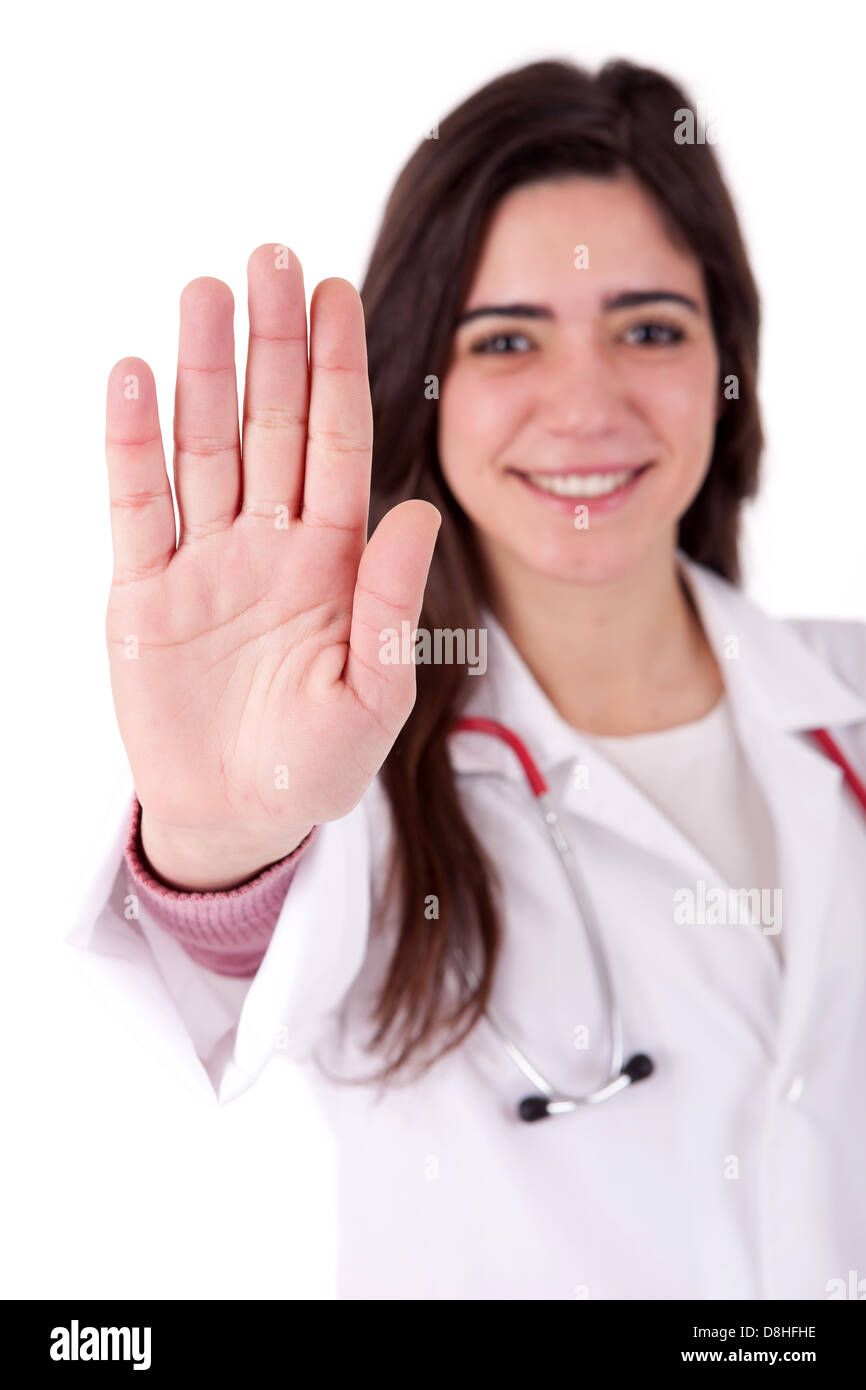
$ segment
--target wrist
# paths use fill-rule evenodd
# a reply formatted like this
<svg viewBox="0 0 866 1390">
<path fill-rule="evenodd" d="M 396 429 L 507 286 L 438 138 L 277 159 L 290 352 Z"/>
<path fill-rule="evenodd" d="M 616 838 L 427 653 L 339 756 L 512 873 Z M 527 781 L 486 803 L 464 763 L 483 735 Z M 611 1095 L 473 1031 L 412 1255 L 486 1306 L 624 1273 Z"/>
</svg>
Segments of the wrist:
<svg viewBox="0 0 866 1390">
<path fill-rule="evenodd" d="M 289 828 L 279 838 L 267 842 L 249 839 L 235 832 L 190 830 L 184 827 L 166 826 L 156 821 L 142 809 L 139 831 L 139 839 L 145 860 L 152 873 L 167 886 L 181 892 L 223 892 L 239 887 L 255 878 L 267 868 L 288 856 L 311 833 L 312 825 Z"/>
</svg>

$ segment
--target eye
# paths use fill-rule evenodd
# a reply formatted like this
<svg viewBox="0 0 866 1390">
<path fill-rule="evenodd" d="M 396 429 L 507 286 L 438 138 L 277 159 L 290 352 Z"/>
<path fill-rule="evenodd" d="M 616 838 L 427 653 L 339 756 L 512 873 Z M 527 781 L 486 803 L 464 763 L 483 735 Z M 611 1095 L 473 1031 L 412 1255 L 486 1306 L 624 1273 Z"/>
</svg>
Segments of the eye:
<svg viewBox="0 0 866 1390">
<path fill-rule="evenodd" d="M 513 351 L 523 352 L 532 348 L 532 343 L 524 334 L 517 332 L 511 333 L 498 333 L 483 339 L 472 345 L 471 349 L 472 353 L 486 353 L 507 354 L 511 355 Z M 513 350 L 511 345 L 516 343 L 522 345 Z"/>
<path fill-rule="evenodd" d="M 623 341 L 631 345 L 663 346 L 676 344 L 684 340 L 686 334 L 678 324 L 661 321 L 648 321 L 629 328 L 623 335 Z"/>
</svg>

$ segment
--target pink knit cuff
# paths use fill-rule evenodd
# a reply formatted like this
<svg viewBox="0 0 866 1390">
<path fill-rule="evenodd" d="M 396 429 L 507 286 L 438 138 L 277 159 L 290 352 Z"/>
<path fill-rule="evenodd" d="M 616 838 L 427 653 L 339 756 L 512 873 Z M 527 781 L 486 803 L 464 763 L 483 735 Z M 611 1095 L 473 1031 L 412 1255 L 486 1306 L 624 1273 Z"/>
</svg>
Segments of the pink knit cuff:
<svg viewBox="0 0 866 1390">
<path fill-rule="evenodd" d="M 127 868 L 139 896 L 147 905 L 157 925 L 177 939 L 192 959 L 219 974 L 247 978 L 254 976 L 266 952 L 297 865 L 316 832 L 316 826 L 294 851 L 246 883 L 226 891 L 186 892 L 168 887 L 153 875 L 144 856 L 140 835 L 141 806 L 135 796 L 124 856 Z"/>
</svg>

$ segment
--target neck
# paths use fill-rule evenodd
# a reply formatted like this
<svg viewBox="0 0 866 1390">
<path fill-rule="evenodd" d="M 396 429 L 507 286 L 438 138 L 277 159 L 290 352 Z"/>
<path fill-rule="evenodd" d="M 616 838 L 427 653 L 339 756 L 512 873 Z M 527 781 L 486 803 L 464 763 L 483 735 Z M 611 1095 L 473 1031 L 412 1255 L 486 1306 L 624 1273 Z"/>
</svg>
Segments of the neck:
<svg viewBox="0 0 866 1390">
<path fill-rule="evenodd" d="M 622 575 L 600 583 L 580 585 L 551 578 L 490 555 L 486 557 L 493 611 L 537 681 L 566 722 L 586 732 L 614 736 L 656 731 L 699 719 L 713 708 L 724 690 L 723 678 L 687 591 L 681 582 L 674 547 L 668 544 Z"/>
</svg>

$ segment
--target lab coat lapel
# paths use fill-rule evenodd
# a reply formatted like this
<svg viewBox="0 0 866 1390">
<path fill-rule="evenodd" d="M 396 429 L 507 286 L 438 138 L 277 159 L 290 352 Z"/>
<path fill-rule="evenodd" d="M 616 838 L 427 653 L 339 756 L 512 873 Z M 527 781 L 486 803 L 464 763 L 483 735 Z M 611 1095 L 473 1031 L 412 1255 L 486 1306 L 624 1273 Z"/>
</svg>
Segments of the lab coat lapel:
<svg viewBox="0 0 866 1390">
<path fill-rule="evenodd" d="M 818 958 L 826 946 L 834 877 L 835 849 L 841 805 L 841 773 L 828 759 L 795 735 L 775 728 L 743 726 L 741 737 L 750 765 L 764 793 L 775 832 L 777 884 L 781 891 L 781 943 L 784 962 L 784 981 L 777 1047 L 777 1062 L 784 1067 L 794 1060 L 820 971 Z"/>
</svg>

